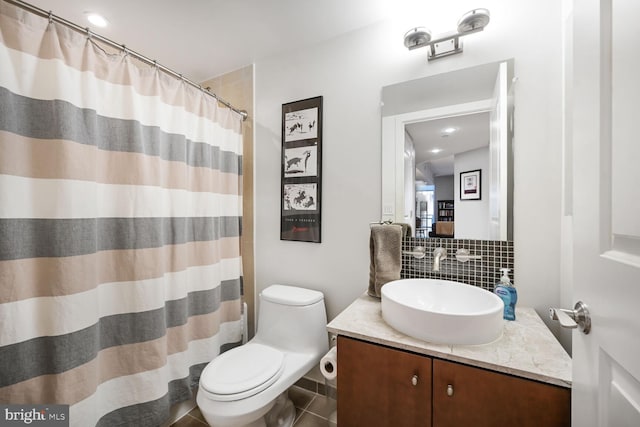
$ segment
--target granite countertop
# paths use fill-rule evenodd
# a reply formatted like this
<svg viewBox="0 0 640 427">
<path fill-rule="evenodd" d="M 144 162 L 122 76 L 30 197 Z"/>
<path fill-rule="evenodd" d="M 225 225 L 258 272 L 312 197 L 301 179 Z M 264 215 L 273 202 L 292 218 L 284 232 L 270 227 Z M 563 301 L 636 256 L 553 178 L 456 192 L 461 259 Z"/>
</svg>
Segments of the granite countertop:
<svg viewBox="0 0 640 427">
<path fill-rule="evenodd" d="M 505 321 L 503 336 L 492 343 L 481 345 L 451 345 L 435 344 L 412 338 L 397 331 L 382 320 L 380 300 L 369 296 L 365 293 L 356 300 L 328 324 L 327 328 L 330 333 L 359 339 L 417 353 L 539 381 L 567 388 L 571 388 L 571 358 L 532 308 L 516 308 L 516 321 Z"/>
</svg>

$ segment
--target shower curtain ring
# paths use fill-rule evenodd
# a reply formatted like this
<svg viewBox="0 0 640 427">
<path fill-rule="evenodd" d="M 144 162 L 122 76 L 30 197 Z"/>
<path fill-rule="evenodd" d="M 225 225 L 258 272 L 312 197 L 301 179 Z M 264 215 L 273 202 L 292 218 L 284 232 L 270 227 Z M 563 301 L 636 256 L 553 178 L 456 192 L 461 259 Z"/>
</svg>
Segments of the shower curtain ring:
<svg viewBox="0 0 640 427">
<path fill-rule="evenodd" d="M 53 22 L 53 15 L 51 9 L 48 13 L 48 16 L 49 24 L 52 24 Z"/>
</svg>

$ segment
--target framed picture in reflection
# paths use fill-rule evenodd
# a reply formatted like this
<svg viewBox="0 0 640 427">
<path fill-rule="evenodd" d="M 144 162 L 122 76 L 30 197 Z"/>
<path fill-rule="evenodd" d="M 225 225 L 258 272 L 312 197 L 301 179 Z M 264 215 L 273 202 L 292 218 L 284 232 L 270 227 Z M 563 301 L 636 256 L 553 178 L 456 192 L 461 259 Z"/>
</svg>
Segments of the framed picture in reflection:
<svg viewBox="0 0 640 427">
<path fill-rule="evenodd" d="M 460 200 L 481 200 L 481 171 L 480 169 L 474 170 L 460 173 Z"/>
</svg>

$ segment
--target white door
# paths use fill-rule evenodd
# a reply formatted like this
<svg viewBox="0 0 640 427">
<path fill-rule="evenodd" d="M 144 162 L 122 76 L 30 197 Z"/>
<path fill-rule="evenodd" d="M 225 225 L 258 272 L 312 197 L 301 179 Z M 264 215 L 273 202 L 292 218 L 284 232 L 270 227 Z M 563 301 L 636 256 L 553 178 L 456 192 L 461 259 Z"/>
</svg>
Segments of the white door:
<svg viewBox="0 0 640 427">
<path fill-rule="evenodd" d="M 508 193 L 507 189 L 508 119 L 507 89 L 508 84 L 507 63 L 503 62 L 499 67 L 495 84 L 490 113 L 490 137 L 489 150 L 490 154 L 489 177 L 489 239 L 496 240 L 507 240 L 507 217 Z"/>
<path fill-rule="evenodd" d="M 588 336 L 575 329 L 572 337 L 573 359 L 572 426 L 640 427 L 640 52 L 640 0 L 575 0 L 573 4 L 573 141 L 574 287 L 574 302 L 580 300 L 589 305 L 593 329 Z"/>
</svg>

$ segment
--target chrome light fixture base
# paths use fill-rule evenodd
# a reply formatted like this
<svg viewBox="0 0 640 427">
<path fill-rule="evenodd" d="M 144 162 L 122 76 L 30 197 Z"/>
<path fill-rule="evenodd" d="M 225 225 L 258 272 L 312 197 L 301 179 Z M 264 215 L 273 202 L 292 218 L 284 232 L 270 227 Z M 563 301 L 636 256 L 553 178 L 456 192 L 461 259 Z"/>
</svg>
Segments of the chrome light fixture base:
<svg viewBox="0 0 640 427">
<path fill-rule="evenodd" d="M 461 37 L 476 32 L 482 31 L 490 21 L 490 14 L 488 10 L 483 8 L 471 10 L 462 16 L 458 22 L 457 31 L 452 31 L 438 35 L 433 38 L 431 32 L 424 27 L 415 27 L 406 32 L 404 36 L 404 45 L 410 50 L 429 46 L 428 61 L 460 53 L 463 51 Z"/>
<path fill-rule="evenodd" d="M 449 56 L 463 52 L 463 46 L 459 36 L 457 35 L 442 38 L 442 37 L 430 44 L 428 53 L 427 58 L 429 61 Z"/>
</svg>

